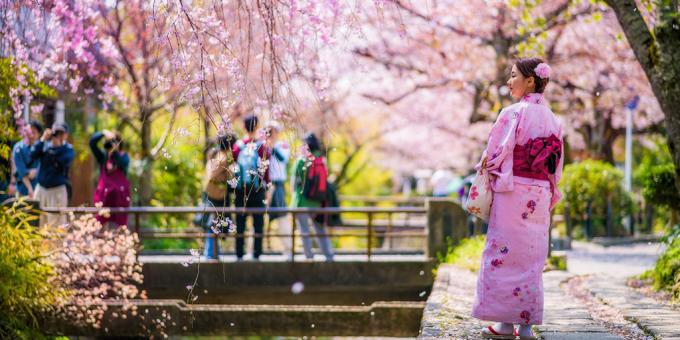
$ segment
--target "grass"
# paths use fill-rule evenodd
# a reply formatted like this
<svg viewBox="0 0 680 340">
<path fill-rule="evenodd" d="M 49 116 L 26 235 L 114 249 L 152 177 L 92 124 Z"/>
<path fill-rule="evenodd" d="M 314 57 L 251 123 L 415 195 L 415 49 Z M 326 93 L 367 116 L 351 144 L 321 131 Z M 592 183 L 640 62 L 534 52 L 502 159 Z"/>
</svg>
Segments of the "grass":
<svg viewBox="0 0 680 340">
<path fill-rule="evenodd" d="M 482 254 L 485 244 L 485 235 L 478 235 L 470 238 L 463 239 L 460 243 L 455 246 L 449 246 L 449 249 L 447 253 L 441 260 L 442 263 L 450 263 L 473 272 L 477 272 L 480 266 Z"/>
<path fill-rule="evenodd" d="M 548 257 L 544 271 L 557 270 L 566 271 L 567 269 L 567 259 L 566 255 L 550 255 L 552 256 Z"/>
</svg>

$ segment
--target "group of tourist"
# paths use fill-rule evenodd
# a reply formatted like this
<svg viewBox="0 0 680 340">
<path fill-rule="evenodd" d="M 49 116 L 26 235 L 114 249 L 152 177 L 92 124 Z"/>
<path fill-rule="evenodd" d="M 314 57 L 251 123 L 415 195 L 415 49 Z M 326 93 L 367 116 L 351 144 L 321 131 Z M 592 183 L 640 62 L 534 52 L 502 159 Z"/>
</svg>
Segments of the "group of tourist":
<svg viewBox="0 0 680 340">
<path fill-rule="evenodd" d="M 290 145 L 281 139 L 281 126 L 273 121 L 260 130 L 257 116 L 247 116 L 243 121 L 246 134 L 240 139 L 230 134 L 219 137 L 216 146 L 208 152 L 202 197 L 203 207 L 232 207 L 247 208 L 284 208 L 288 206 L 286 202 L 286 184 L 288 180 L 288 165 L 291 155 Z M 321 207 L 329 201 L 330 188 L 327 179 L 328 173 L 322 145 L 317 137 L 312 133 L 304 135 L 305 152 L 296 160 L 292 168 L 291 185 L 291 208 L 308 208 Z M 314 226 L 318 243 L 327 261 L 333 261 L 333 251 L 323 223 L 309 214 L 296 214 L 295 218 L 301 233 L 305 257 L 313 259 L 312 244 L 310 237 L 310 225 Z M 257 260 L 262 253 L 262 244 L 264 232 L 264 214 L 256 213 L 252 214 L 236 213 L 236 254 L 238 260 L 242 260 L 245 253 L 245 232 L 247 215 L 251 215 L 254 234 L 252 259 Z M 290 259 L 293 255 L 291 221 L 286 213 L 274 210 L 268 213 L 270 223 L 275 221 L 286 256 Z M 197 215 L 196 221 L 210 233 L 223 233 L 231 224 L 230 214 L 220 213 L 207 213 Z M 204 255 L 208 258 L 214 258 L 219 252 L 216 236 L 208 235 L 205 240 Z"/>
<path fill-rule="evenodd" d="M 218 136 L 217 145 L 208 152 L 201 202 L 205 207 L 286 208 L 286 189 L 288 165 L 291 154 L 290 145 L 281 139 L 281 126 L 274 122 L 259 130 L 258 117 L 251 115 L 244 118 L 245 135 L 239 139 L 233 134 Z M 38 201 L 41 207 L 58 208 L 67 207 L 71 196 L 69 173 L 75 155 L 73 147 L 68 141 L 69 129 L 65 123 L 57 123 L 45 130 L 39 121 L 31 121 L 22 131 L 23 139 L 12 146 L 11 175 L 5 186 L 3 200 L 12 197 L 28 197 Z M 130 206 L 130 185 L 127 174 L 130 161 L 120 134 L 104 129 L 92 135 L 88 143 L 99 168 L 99 179 L 93 195 L 94 206 L 112 208 Z M 290 207 L 311 208 L 324 206 L 328 201 L 328 194 L 333 192 L 327 182 L 328 171 L 321 143 L 312 132 L 304 136 L 305 153 L 298 158 L 292 167 Z M 333 250 L 322 219 L 308 214 L 296 214 L 295 218 L 301 233 L 305 257 L 313 258 L 309 227 L 314 226 L 319 246 L 328 261 L 333 260 Z M 262 253 L 265 214 L 259 213 L 251 214 L 235 213 L 236 254 L 239 261 L 244 257 L 246 220 L 247 215 L 251 215 L 254 232 L 252 258 L 257 260 Z M 195 221 L 205 228 L 207 233 L 219 233 L 232 224 L 232 214 L 220 213 L 200 214 Z M 288 235 L 292 233 L 291 221 L 287 213 L 273 211 L 268 213 L 270 223 L 276 222 L 279 234 Z M 128 216 L 124 213 L 97 214 L 97 219 L 108 228 L 127 224 Z M 43 213 L 40 219 L 41 225 L 58 225 L 66 223 L 66 214 Z M 207 236 L 204 249 L 206 257 L 213 258 L 219 254 L 217 237 Z M 293 257 L 292 236 L 280 238 L 286 257 Z"/>
<path fill-rule="evenodd" d="M 13 145 L 10 161 L 7 165 L 10 174 L 6 180 L 3 190 L 2 201 L 14 197 L 25 197 L 37 200 L 41 207 L 59 208 L 67 207 L 72 194 L 69 171 L 75 156 L 74 147 L 68 142 L 69 128 L 66 123 L 56 123 L 45 129 L 41 123 L 33 120 L 21 130 L 23 139 Z M 126 175 L 129 158 L 123 147 L 122 140 L 118 134 L 106 130 L 93 134 L 90 140 L 90 146 L 100 169 L 99 181 L 93 199 L 94 204 L 109 207 L 126 207 L 130 205 L 129 184 Z M 103 215 L 96 218 L 104 225 L 127 225 L 127 216 L 123 214 L 115 214 L 110 216 Z M 40 221 L 41 225 L 58 225 L 66 223 L 66 214 L 41 214 Z M 99 148 L 99 142 L 104 139 L 104 149 Z"/>
</svg>

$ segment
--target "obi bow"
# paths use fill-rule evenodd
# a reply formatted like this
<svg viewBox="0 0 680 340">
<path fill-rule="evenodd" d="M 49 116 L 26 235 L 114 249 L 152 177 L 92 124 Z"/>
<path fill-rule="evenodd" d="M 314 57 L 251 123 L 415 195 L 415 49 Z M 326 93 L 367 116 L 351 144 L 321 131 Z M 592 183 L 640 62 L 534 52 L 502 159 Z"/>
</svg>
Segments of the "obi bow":
<svg viewBox="0 0 680 340">
<path fill-rule="evenodd" d="M 529 140 L 525 145 L 527 157 L 527 163 L 530 165 L 533 172 L 547 172 L 551 174 L 554 174 L 556 170 L 558 161 L 560 159 L 561 155 L 562 144 L 559 138 L 554 134 L 547 137 L 543 137 Z"/>
</svg>

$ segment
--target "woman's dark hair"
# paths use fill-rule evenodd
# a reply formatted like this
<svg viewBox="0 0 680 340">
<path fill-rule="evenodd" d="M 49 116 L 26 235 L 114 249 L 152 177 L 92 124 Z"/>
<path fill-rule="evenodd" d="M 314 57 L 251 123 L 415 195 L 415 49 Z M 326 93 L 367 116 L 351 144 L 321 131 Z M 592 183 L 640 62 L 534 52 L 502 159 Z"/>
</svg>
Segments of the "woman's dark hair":
<svg viewBox="0 0 680 340">
<path fill-rule="evenodd" d="M 246 131 L 250 133 L 254 132 L 257 128 L 258 124 L 258 120 L 257 116 L 253 115 L 250 115 L 244 118 L 244 124 Z"/>
<path fill-rule="evenodd" d="M 232 134 L 226 134 L 226 135 L 218 137 L 217 142 L 217 149 L 221 151 L 230 150 L 235 142 L 237 138 L 236 135 Z"/>
<path fill-rule="evenodd" d="M 536 74 L 535 69 L 540 63 L 544 63 L 543 59 L 537 58 L 521 58 L 514 64 L 519 71 L 525 78 L 532 77 L 534 78 L 535 86 L 535 93 L 543 93 L 546 87 L 549 82 L 549 78 L 542 79 Z"/>
<path fill-rule="evenodd" d="M 319 141 L 315 134 L 311 132 L 309 132 L 303 138 L 308 147 L 310 152 L 314 152 L 319 151 L 321 150 L 321 146 Z"/>
<path fill-rule="evenodd" d="M 30 126 L 38 131 L 38 133 L 42 133 L 43 131 L 43 126 L 39 121 L 35 120 L 31 120 L 29 124 Z"/>
</svg>

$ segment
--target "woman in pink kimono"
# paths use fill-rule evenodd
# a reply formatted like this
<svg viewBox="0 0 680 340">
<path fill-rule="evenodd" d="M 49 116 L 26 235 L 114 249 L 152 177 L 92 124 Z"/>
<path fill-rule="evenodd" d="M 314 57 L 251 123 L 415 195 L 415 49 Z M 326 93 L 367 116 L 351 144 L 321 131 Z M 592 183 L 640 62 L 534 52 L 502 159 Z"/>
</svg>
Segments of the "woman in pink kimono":
<svg viewBox="0 0 680 340">
<path fill-rule="evenodd" d="M 486 168 L 492 180 L 493 201 L 490 214 L 488 231 L 477 286 L 472 314 L 475 318 L 499 322 L 482 330 L 484 338 L 503 339 L 514 339 L 517 333 L 521 339 L 534 339 L 530 325 L 542 324 L 543 314 L 543 297 L 542 272 L 548 250 L 548 235 L 550 220 L 550 212 L 561 197 L 557 187 L 563 164 L 562 128 L 542 94 L 549 80 L 550 68 L 540 58 L 520 59 L 512 68 L 511 75 L 507 83 L 511 94 L 518 102 L 503 109 L 492 129 L 482 160 L 486 159 Z M 477 171 L 482 165 L 483 161 L 476 166 Z M 514 330 L 514 324 L 519 324 L 518 330 Z"/>
</svg>

